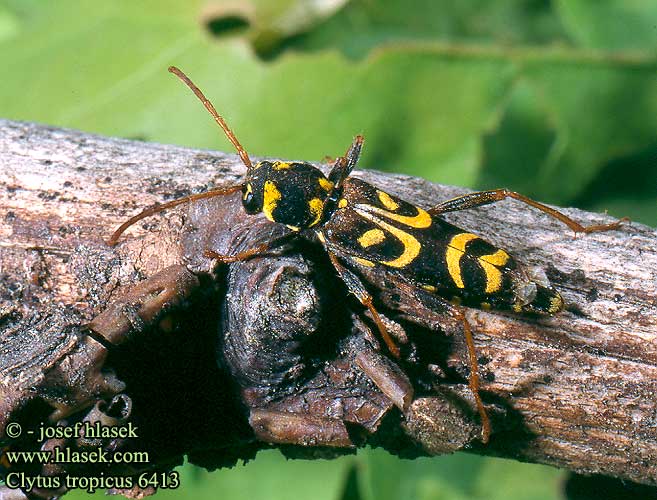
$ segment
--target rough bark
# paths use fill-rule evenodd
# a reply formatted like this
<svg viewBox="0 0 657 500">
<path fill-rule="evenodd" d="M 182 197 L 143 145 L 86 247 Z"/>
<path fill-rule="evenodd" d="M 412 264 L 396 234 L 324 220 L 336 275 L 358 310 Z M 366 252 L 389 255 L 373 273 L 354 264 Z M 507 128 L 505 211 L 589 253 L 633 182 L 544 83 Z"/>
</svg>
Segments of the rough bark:
<svg viewBox="0 0 657 500">
<path fill-rule="evenodd" d="M 237 182 L 244 170 L 236 155 L 93 136 L 73 131 L 0 120 L 0 430 L 10 421 L 49 416 L 54 422 L 79 408 L 126 391 L 142 410 L 137 416 L 148 430 L 140 445 L 153 449 L 162 468 L 178 462 L 183 452 L 208 468 L 229 464 L 261 447 L 250 429 L 266 426 L 270 435 L 277 431 L 268 421 L 275 412 L 308 412 L 313 418 L 289 426 L 329 425 L 328 416 L 337 413 L 364 432 L 361 441 L 349 430 L 353 443 L 370 442 L 406 456 L 453 451 L 467 446 L 471 451 L 554 465 L 582 473 L 599 473 L 647 484 L 657 484 L 657 235 L 655 230 L 632 222 L 618 231 L 578 236 L 544 215 L 513 201 L 447 215 L 448 220 L 506 249 L 523 264 L 542 267 L 567 302 L 567 311 L 549 318 L 467 309 L 482 367 L 482 393 L 492 415 L 493 437 L 487 446 L 472 441 L 478 431 L 466 383 L 467 355 L 462 337 L 434 334 L 426 340 L 408 340 L 436 356 L 441 374 L 403 359 L 388 368 L 404 371 L 416 387 L 416 399 L 404 416 L 394 408 L 394 395 L 381 393 L 357 367 L 368 362 L 380 362 L 365 315 L 353 297 L 349 297 L 311 244 L 296 245 L 283 256 L 257 258 L 211 275 L 211 262 L 201 254 L 208 247 L 226 253 L 249 247 L 280 230 L 261 218 L 243 215 L 238 196 L 212 199 L 147 219 L 127 232 L 118 248 L 110 248 L 104 243 L 118 225 L 143 207 L 196 191 Z M 180 338 L 146 334 L 113 352 L 82 328 L 134 283 L 176 264 L 184 264 L 201 278 L 200 288 L 175 319 L 192 325 Z M 405 176 L 360 171 L 355 175 L 426 208 L 464 191 Z M 165 368 L 176 373 L 167 393 L 169 420 L 180 424 L 194 412 L 202 415 L 187 426 L 204 425 L 176 435 L 177 443 L 158 448 L 143 442 L 171 429 L 143 409 L 151 399 L 162 399 L 162 388 L 155 389 L 166 356 L 177 358 Z M 233 345 L 237 336 L 272 328 L 272 321 L 290 336 L 248 337 L 261 347 L 258 363 Z M 566 213 L 584 224 L 611 221 L 607 216 L 567 208 Z M 215 363 L 213 331 L 223 331 L 218 368 Z M 144 356 L 138 350 L 157 344 L 160 357 Z M 296 456 L 308 448 L 284 446 L 287 452 Z M 205 332 L 188 348 L 190 332 Z M 249 427 L 244 406 L 272 412 L 251 411 Z M 142 355 L 146 360 L 142 371 L 133 368 Z M 402 336 L 410 334 L 398 318 Z M 360 350 L 373 358 L 357 359 Z M 288 362 L 283 371 L 273 365 Z"/>
</svg>

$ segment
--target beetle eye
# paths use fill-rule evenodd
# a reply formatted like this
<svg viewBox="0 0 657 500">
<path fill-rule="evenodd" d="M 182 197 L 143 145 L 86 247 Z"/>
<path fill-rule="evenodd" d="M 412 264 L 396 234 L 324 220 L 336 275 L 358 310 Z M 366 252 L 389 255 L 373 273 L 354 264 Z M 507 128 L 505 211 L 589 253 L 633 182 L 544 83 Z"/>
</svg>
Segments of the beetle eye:
<svg viewBox="0 0 657 500">
<path fill-rule="evenodd" d="M 247 184 L 243 191 L 242 200 L 244 208 L 246 209 L 248 213 L 254 213 L 258 211 L 258 207 L 254 205 L 256 201 L 254 196 L 253 189 L 251 184 Z"/>
</svg>

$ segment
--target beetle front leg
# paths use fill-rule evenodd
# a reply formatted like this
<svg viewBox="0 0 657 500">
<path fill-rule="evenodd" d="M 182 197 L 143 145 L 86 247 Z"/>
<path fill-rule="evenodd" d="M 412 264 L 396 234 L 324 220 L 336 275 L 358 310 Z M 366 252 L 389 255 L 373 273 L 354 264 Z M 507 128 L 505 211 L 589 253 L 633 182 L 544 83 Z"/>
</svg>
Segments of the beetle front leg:
<svg viewBox="0 0 657 500">
<path fill-rule="evenodd" d="M 144 325 L 153 321 L 159 314 L 190 296 L 193 290 L 199 286 L 198 278 L 182 265 L 173 265 L 142 281 L 130 287 L 121 297 L 109 304 L 105 311 L 98 315 L 86 327 L 111 344 L 117 345 L 125 341 L 133 330 L 141 331 Z"/>
<path fill-rule="evenodd" d="M 400 350 L 389 333 L 379 313 L 373 304 L 372 297 L 360 280 L 357 276 L 340 263 L 336 255 L 327 246 L 327 253 L 332 264 L 351 293 L 369 310 L 382 338 L 391 354 L 396 358 L 400 358 Z"/>
<path fill-rule="evenodd" d="M 227 255 L 219 253 L 209 249 L 204 251 L 204 256 L 215 260 L 221 264 L 227 264 L 246 261 L 253 257 L 262 255 L 291 239 L 297 235 L 298 233 L 290 232 L 252 248 L 246 250 L 233 255 Z"/>
</svg>

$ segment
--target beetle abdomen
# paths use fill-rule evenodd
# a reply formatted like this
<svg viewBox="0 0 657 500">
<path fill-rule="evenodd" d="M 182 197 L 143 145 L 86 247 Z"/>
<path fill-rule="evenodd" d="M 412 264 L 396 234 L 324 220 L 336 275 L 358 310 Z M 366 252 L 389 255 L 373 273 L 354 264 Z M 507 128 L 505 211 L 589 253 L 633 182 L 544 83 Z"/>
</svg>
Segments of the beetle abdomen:
<svg viewBox="0 0 657 500">
<path fill-rule="evenodd" d="M 359 266 L 371 267 L 381 265 L 397 273 L 413 284 L 447 299 L 478 307 L 497 309 L 510 309 L 518 312 L 527 311 L 552 314 L 564 306 L 560 296 L 545 279 L 533 280 L 506 251 L 491 244 L 474 234 L 465 231 L 422 209 L 382 191 L 358 179 L 350 179 L 345 185 L 344 194 L 331 218 L 323 228 L 336 253 Z"/>
</svg>

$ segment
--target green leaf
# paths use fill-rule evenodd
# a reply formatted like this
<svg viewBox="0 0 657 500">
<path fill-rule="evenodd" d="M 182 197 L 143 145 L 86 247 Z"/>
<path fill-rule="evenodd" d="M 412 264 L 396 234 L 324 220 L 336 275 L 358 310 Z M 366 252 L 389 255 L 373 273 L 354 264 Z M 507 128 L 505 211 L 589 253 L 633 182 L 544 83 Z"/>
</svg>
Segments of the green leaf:
<svg viewBox="0 0 657 500">
<path fill-rule="evenodd" d="M 311 30 L 331 16 L 347 4 L 349 0 L 236 0 L 224 2 L 214 2 L 204 7 L 202 17 L 211 32 L 216 36 L 222 36 L 237 32 L 244 33 L 249 40 L 260 57 L 268 59 L 277 55 L 279 50 L 286 40 Z"/>
<path fill-rule="evenodd" d="M 325 23 L 298 39 L 290 41 L 289 47 L 299 50 L 339 49 L 350 57 L 361 58 L 377 47 L 409 42 L 452 41 L 459 43 L 499 43 L 503 44 L 552 42 L 566 40 L 558 17 L 551 8 L 549 2 L 528 2 L 524 0 L 465 0 L 457 2 L 450 0 L 416 0 L 411 4 L 403 0 L 386 0 L 382 2 L 374 2 L 367 0 L 352 0 L 348 5 Z"/>
<path fill-rule="evenodd" d="M 482 189 L 493 189 L 499 187 L 510 187 L 526 195 L 544 199 L 546 194 L 541 188 L 546 184 L 535 181 L 541 171 L 545 169 L 555 153 L 560 155 L 561 151 L 556 149 L 557 139 L 557 125 L 551 116 L 547 104 L 534 85 L 523 78 L 518 80 L 509 96 L 506 108 L 497 128 L 484 137 L 484 154 L 482 171 L 478 184 Z"/>
<path fill-rule="evenodd" d="M 653 142 L 657 128 L 657 60 L 652 57 L 607 56 L 562 49 L 550 51 L 521 51 L 517 55 L 519 77 L 511 94 L 499 127 L 485 139 L 485 168 L 478 185 L 488 188 L 506 186 L 554 203 L 568 204 L 591 184 L 609 160 L 627 155 Z"/>
<path fill-rule="evenodd" d="M 13 12 L 6 8 L 2 8 L 0 5 L 0 43 L 6 40 L 10 39 L 15 36 L 20 32 L 20 22 L 17 16 Z"/>
<path fill-rule="evenodd" d="M 356 133 L 364 132 L 368 139 L 363 164 L 394 171 L 403 166 L 408 171 L 446 182 L 472 184 L 477 175 L 481 132 L 494 118 L 511 75 L 507 61 L 483 58 L 455 57 L 432 47 L 402 48 L 378 52 L 356 65 L 335 53 L 287 55 L 268 65 L 250 53 L 244 40 L 231 38 L 217 44 L 202 31 L 190 4 L 189 11 L 170 18 L 154 5 L 115 2 L 78 11 L 77 2 L 70 0 L 53 5 L 47 23 L 43 17 L 32 21 L 24 37 L 1 47 L 14 71 L 4 86 L 4 93 L 21 97 L 2 102 L 2 115 L 103 133 L 185 144 L 190 146 L 229 149 L 216 128 L 192 94 L 164 70 L 172 63 L 186 70 L 214 101 L 252 154 L 315 159 L 342 154 Z M 37 78 L 29 68 L 37 68 L 48 78 Z"/>
<path fill-rule="evenodd" d="M 345 457 L 333 460 L 286 460 L 277 450 L 258 452 L 256 459 L 244 465 L 238 465 L 231 469 L 217 471 L 210 473 L 198 468 L 187 465 L 181 469 L 181 486 L 183 490 L 163 490 L 158 493 L 158 500 L 179 499 L 182 491 L 191 498 L 202 500 L 207 499 L 225 498 L 233 500 L 285 500 L 293 498 L 311 498 L 319 500 L 339 500 L 348 471 L 353 461 L 353 457 Z"/>
<path fill-rule="evenodd" d="M 639 61 L 611 58 L 594 58 L 578 57 L 570 60 L 566 58 L 553 61 L 530 61 L 526 67 L 526 74 L 546 103 L 557 128 L 557 136 L 548 162 L 544 163 L 537 180 L 543 188 L 541 193 L 545 198 L 560 203 L 569 201 L 594 179 L 604 165 L 612 159 L 645 147 L 653 141 L 657 127 L 657 63 L 651 58 Z"/>
<path fill-rule="evenodd" d="M 385 9 L 374 9 L 369 2 L 354 0 L 323 25 L 318 23 L 342 4 L 337 1 L 291 25 L 289 33 L 313 27 L 312 33 L 330 33 L 335 44 L 359 47 L 357 32 L 388 44 L 355 63 L 333 52 L 285 54 L 271 63 L 263 63 L 250 49 L 249 40 L 242 37 L 213 38 L 201 14 L 201 2 L 114 2 L 95 5 L 74 0 L 50 3 L 5 1 L 4 10 L 20 30 L 0 44 L 6 66 L 13 69 L 4 82 L 0 112 L 6 117 L 32 120 L 108 134 L 222 149 L 229 148 L 199 105 L 164 69 L 173 62 L 188 72 L 215 102 L 252 154 L 314 159 L 340 155 L 355 133 L 365 133 L 367 140 L 363 165 L 415 174 L 449 183 L 489 185 L 496 180 L 553 202 L 568 203 L 592 182 L 607 161 L 646 146 L 656 131 L 655 56 L 593 54 L 565 48 L 559 49 L 407 42 L 422 39 L 480 40 L 499 43 L 510 23 L 519 25 L 516 40 L 531 41 L 530 30 L 549 21 L 550 42 L 560 38 L 554 14 L 545 4 L 528 4 L 515 0 L 490 3 L 477 0 L 455 4 L 444 2 L 408 9 L 395 0 L 389 0 Z M 287 0 L 258 7 L 261 25 L 272 27 L 294 9 L 311 13 L 308 2 Z M 482 138 L 488 132 L 487 150 L 482 149 Z M 441 16 L 428 15 L 441 9 Z"/>
<path fill-rule="evenodd" d="M 527 464 L 491 457 L 479 457 L 463 453 L 431 458 L 423 458 L 411 460 L 401 460 L 388 454 L 384 451 L 367 449 L 359 452 L 358 459 L 361 463 L 363 500 L 395 500 L 401 498 L 409 500 L 461 500 L 467 499 L 496 500 L 523 500 L 529 498 L 539 500 L 558 500 L 559 496 L 559 485 L 565 473 L 551 467 Z"/>
<path fill-rule="evenodd" d="M 402 460 L 382 450 L 359 450 L 358 459 L 361 464 L 363 500 L 394 500 L 402 498 L 410 500 L 421 499 L 435 499 L 456 500 L 471 498 L 474 484 L 481 468 L 484 464 L 480 457 L 461 453 L 433 458 L 422 458 L 411 460 Z"/>
<path fill-rule="evenodd" d="M 657 146 L 653 145 L 644 150 L 634 154 L 620 158 L 608 163 L 601 171 L 599 175 L 576 200 L 576 206 L 583 206 L 599 212 L 608 211 L 612 213 L 630 217 L 630 220 L 656 226 L 657 222 Z"/>
<path fill-rule="evenodd" d="M 502 459 L 486 459 L 485 463 L 476 479 L 474 498 L 479 498 L 483 500 L 557 500 L 563 497 L 560 490 L 565 477 L 565 471 L 546 466 L 534 464 L 524 464 L 514 461 Z"/>
<path fill-rule="evenodd" d="M 629 49 L 644 50 L 657 48 L 657 4 L 644 0 L 558 0 L 556 4 L 558 12 L 569 34 L 579 45 L 592 48 L 617 50 L 622 49 Z"/>
<path fill-rule="evenodd" d="M 255 460 L 244 464 L 239 464 L 230 469 L 223 469 L 211 472 L 189 464 L 173 469 L 179 474 L 180 486 L 176 489 L 160 489 L 153 498 L 159 500 L 189 498 L 197 500 L 211 500 L 224 498 L 232 500 L 282 500 L 311 498 L 319 500 L 340 500 L 347 475 L 354 462 L 355 457 L 344 457 L 332 460 L 287 460 L 277 450 L 260 451 Z M 74 490 L 66 495 L 67 500 L 82 500 L 91 496 L 83 490 Z M 98 490 L 95 495 L 107 498 L 103 490 Z"/>
<path fill-rule="evenodd" d="M 262 54 L 274 53 L 281 41 L 287 38 L 310 30 L 331 16 L 347 4 L 349 0 L 251 0 L 255 13 L 254 18 L 255 32 L 251 37 L 255 50 Z"/>
</svg>

